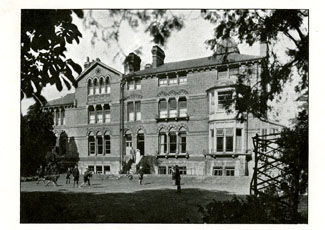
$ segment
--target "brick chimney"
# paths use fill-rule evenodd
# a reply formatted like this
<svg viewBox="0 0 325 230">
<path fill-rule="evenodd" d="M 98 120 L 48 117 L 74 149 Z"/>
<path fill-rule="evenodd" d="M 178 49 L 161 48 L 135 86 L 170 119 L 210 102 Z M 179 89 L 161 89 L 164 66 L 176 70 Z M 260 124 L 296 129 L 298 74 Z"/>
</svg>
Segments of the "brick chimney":
<svg viewBox="0 0 325 230">
<path fill-rule="evenodd" d="M 124 68 L 125 74 L 131 73 L 140 70 L 141 58 L 137 55 L 134 53 L 130 53 L 126 58 L 124 62 Z"/>
<path fill-rule="evenodd" d="M 152 53 L 152 66 L 153 68 L 157 68 L 159 66 L 164 64 L 165 53 L 164 52 L 159 46 L 155 45 L 155 47 L 154 45 L 151 51 Z"/>
<path fill-rule="evenodd" d="M 90 63 L 89 57 L 87 57 L 86 60 L 85 64 L 84 62 L 84 67 L 85 69 L 89 67 Z"/>
</svg>

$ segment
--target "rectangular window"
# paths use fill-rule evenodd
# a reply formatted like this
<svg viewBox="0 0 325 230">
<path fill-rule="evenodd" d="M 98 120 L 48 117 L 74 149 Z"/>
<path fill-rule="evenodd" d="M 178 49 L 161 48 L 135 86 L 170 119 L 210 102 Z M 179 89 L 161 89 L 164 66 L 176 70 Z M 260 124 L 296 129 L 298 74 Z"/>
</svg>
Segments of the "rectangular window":
<svg viewBox="0 0 325 230">
<path fill-rule="evenodd" d="M 223 176 L 223 168 L 220 166 L 214 166 L 213 169 L 213 175 L 216 176 Z"/>
<path fill-rule="evenodd" d="M 179 84 L 186 84 L 187 82 L 187 76 L 186 75 L 184 76 L 179 76 Z"/>
<path fill-rule="evenodd" d="M 128 102 L 127 105 L 128 117 L 128 121 L 134 121 L 134 103 L 132 102 Z"/>
<path fill-rule="evenodd" d="M 142 102 L 139 101 L 135 102 L 135 109 L 136 119 L 137 121 L 141 120 L 141 103 Z"/>
<path fill-rule="evenodd" d="M 167 110 L 167 104 L 166 100 L 161 100 L 159 103 L 159 118 L 167 118 L 167 113 L 168 115 Z"/>
<path fill-rule="evenodd" d="M 158 174 L 162 174 L 165 175 L 166 173 L 166 166 L 159 166 L 158 169 Z"/>
<path fill-rule="evenodd" d="M 96 166 L 96 174 L 102 174 L 103 173 L 102 168 L 102 166 Z"/>
<path fill-rule="evenodd" d="M 93 173 L 94 171 L 94 166 L 92 165 L 88 165 L 88 167 L 89 171 Z"/>
<path fill-rule="evenodd" d="M 94 93 L 94 89 L 95 88 L 91 87 L 89 89 L 89 95 L 93 95 Z"/>
<path fill-rule="evenodd" d="M 218 68 L 218 74 L 217 72 L 218 76 L 218 79 L 224 79 L 228 78 L 228 71 L 227 67 L 220 67 L 222 68 Z"/>
<path fill-rule="evenodd" d="M 176 99 L 173 98 L 169 100 L 169 116 L 170 118 L 174 118 L 177 117 L 177 108 Z"/>
<path fill-rule="evenodd" d="M 186 166 L 179 166 L 179 171 L 181 175 L 186 175 L 187 173 L 187 171 Z"/>
<path fill-rule="evenodd" d="M 180 117 L 184 117 L 187 116 L 187 102 L 185 98 L 180 98 L 179 101 L 179 115 Z"/>
<path fill-rule="evenodd" d="M 179 146 L 179 152 L 182 153 L 186 153 L 186 133 L 180 133 L 179 136 L 179 143 L 180 141 Z"/>
<path fill-rule="evenodd" d="M 99 85 L 96 85 L 95 90 L 95 94 L 100 94 L 100 89 Z"/>
<path fill-rule="evenodd" d="M 88 140 L 89 154 L 95 154 L 95 141 L 94 136 L 90 136 L 89 135 Z"/>
<path fill-rule="evenodd" d="M 177 77 L 175 76 L 169 76 L 169 85 L 176 85 L 177 83 Z"/>
<path fill-rule="evenodd" d="M 105 92 L 105 86 L 102 82 L 101 87 L 101 94 L 104 94 Z"/>
<path fill-rule="evenodd" d="M 126 147 L 132 147 L 132 138 L 131 134 L 126 134 L 125 137 Z"/>
<path fill-rule="evenodd" d="M 166 86 L 167 84 L 167 77 L 160 77 L 159 80 L 159 86 Z"/>
<path fill-rule="evenodd" d="M 168 166 L 168 174 L 172 174 L 172 167 L 174 166 Z"/>
<path fill-rule="evenodd" d="M 135 89 L 137 90 L 141 90 L 141 81 L 142 80 L 138 79 L 136 80 L 135 81 Z"/>
<path fill-rule="evenodd" d="M 135 88 L 135 81 L 129 81 L 127 85 L 127 89 L 130 90 L 134 90 Z"/>
<path fill-rule="evenodd" d="M 214 113 L 215 109 L 215 96 L 214 92 L 211 92 L 210 95 L 210 113 Z"/>
<path fill-rule="evenodd" d="M 218 92 L 218 109 L 222 109 L 226 107 L 225 106 L 232 98 L 232 92 L 230 91 L 220 91 L 222 92 Z"/>
<path fill-rule="evenodd" d="M 110 136 L 105 136 L 105 154 L 110 154 L 111 153 L 110 140 Z"/>
<path fill-rule="evenodd" d="M 177 137 L 175 132 L 170 132 L 170 153 L 176 153 L 177 143 Z"/>
<path fill-rule="evenodd" d="M 276 128 L 272 128 L 272 134 L 278 133 L 278 129 Z"/>
<path fill-rule="evenodd" d="M 223 145 L 224 147 L 224 136 L 223 129 L 216 129 L 216 138 L 217 148 L 217 152 L 223 152 L 224 150 Z"/>
<path fill-rule="evenodd" d="M 65 125 L 65 110 L 62 110 L 61 113 L 62 121 L 62 125 Z"/>
<path fill-rule="evenodd" d="M 161 133 L 160 135 L 159 133 L 159 152 L 160 154 L 168 152 L 167 151 L 167 135 L 165 133 Z"/>
<path fill-rule="evenodd" d="M 95 111 L 89 111 L 89 122 L 90 124 L 94 124 L 95 122 Z"/>
<path fill-rule="evenodd" d="M 110 166 L 109 165 L 105 165 L 104 168 L 104 174 L 109 174 L 110 172 Z"/>
<path fill-rule="evenodd" d="M 241 152 L 242 150 L 242 129 L 236 129 L 236 151 Z"/>
<path fill-rule="evenodd" d="M 105 123 L 109 123 L 111 121 L 110 110 L 104 110 L 104 115 Z"/>
<path fill-rule="evenodd" d="M 97 141 L 97 154 L 103 154 L 103 141 L 102 136 L 98 136 L 96 137 Z"/>
<path fill-rule="evenodd" d="M 97 112 L 96 110 L 97 116 L 97 123 L 103 123 L 103 114 L 102 110 L 98 110 Z"/>
<path fill-rule="evenodd" d="M 226 152 L 233 152 L 233 129 L 232 128 L 224 130 L 226 131 Z"/>
<path fill-rule="evenodd" d="M 227 167 L 226 166 L 225 171 L 226 176 L 234 176 L 235 174 L 235 167 Z"/>
</svg>

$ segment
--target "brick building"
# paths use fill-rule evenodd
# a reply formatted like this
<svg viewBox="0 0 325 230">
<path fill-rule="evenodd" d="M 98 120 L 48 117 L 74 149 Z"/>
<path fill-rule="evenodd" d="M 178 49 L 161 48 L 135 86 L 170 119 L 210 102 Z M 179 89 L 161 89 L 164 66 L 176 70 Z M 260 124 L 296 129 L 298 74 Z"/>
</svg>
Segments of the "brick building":
<svg viewBox="0 0 325 230">
<path fill-rule="evenodd" d="M 240 176 L 251 175 L 251 151 L 253 147 L 251 139 L 256 133 L 263 134 L 279 131 L 280 126 L 269 122 L 263 122 L 250 116 L 243 122 L 237 121 L 234 113 L 227 113 L 225 108 L 228 98 L 232 98 L 232 91 L 239 75 L 250 73 L 250 85 L 259 78 L 260 63 L 263 57 L 240 54 L 236 46 L 232 45 L 227 51 L 227 55 L 221 51 L 216 56 L 169 63 L 164 63 L 165 55 L 163 50 L 157 46 L 152 47 L 152 64 L 147 64 L 144 69 L 140 69 L 141 63 L 140 57 L 132 53 L 126 58 L 124 74 L 104 64 L 98 59 L 92 62 L 86 61 L 84 70 L 77 79 L 78 85 L 74 94 L 69 94 L 62 98 L 48 102 L 45 109 L 53 111 L 54 117 L 55 129 L 58 139 L 57 145 L 59 154 L 67 156 L 77 156 L 80 168 L 84 170 L 87 166 L 96 173 L 118 173 L 122 166 L 122 162 L 128 159 L 135 150 L 137 160 L 143 156 L 150 156 L 156 160 L 152 168 L 152 173 L 159 174 L 169 174 L 172 166 L 177 164 L 180 168 L 181 173 L 188 175 Z"/>
</svg>

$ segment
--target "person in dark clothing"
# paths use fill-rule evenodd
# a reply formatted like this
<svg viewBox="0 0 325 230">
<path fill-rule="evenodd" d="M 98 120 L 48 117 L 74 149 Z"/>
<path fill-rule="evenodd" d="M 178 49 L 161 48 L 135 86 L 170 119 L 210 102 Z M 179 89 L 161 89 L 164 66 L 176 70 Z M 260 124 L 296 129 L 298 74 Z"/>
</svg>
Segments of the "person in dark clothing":
<svg viewBox="0 0 325 230">
<path fill-rule="evenodd" d="M 80 189 L 83 185 L 88 184 L 89 188 L 91 186 L 90 182 L 90 178 L 92 175 L 92 174 L 89 170 L 88 168 L 87 168 L 84 174 L 84 181 L 79 187 Z"/>
<path fill-rule="evenodd" d="M 72 174 L 74 178 L 74 182 L 73 186 L 74 188 L 76 184 L 78 187 L 80 173 L 79 172 L 78 166 L 76 164 L 75 167 L 73 170 Z"/>
<path fill-rule="evenodd" d="M 175 167 L 175 181 L 177 188 L 177 193 L 180 193 L 181 191 L 181 187 L 180 183 L 181 179 L 180 172 L 177 164 Z"/>
<path fill-rule="evenodd" d="M 67 170 L 66 179 L 66 184 L 68 184 L 69 183 L 70 185 L 70 177 L 72 172 L 71 171 L 70 166 Z"/>
</svg>

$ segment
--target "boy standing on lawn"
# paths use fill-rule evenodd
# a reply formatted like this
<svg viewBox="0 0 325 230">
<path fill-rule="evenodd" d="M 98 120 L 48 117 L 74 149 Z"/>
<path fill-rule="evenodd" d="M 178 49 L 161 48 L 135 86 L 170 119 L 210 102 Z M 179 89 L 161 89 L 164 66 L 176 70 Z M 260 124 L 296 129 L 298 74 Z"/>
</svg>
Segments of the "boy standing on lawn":
<svg viewBox="0 0 325 230">
<path fill-rule="evenodd" d="M 75 169 L 74 167 L 72 174 L 74 178 L 74 182 L 73 186 L 74 188 L 76 184 L 78 187 L 79 177 L 80 175 L 79 170 L 77 165 L 75 165 Z"/>
</svg>

